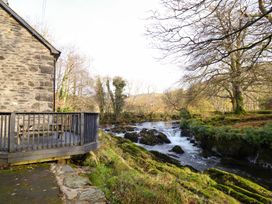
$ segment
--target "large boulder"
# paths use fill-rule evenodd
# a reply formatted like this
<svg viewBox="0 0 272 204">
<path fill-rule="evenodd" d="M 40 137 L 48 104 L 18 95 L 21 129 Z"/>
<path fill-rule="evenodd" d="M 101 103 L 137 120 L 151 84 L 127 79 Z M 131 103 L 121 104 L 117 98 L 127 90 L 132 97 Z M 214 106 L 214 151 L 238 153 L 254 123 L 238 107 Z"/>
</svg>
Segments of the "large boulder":
<svg viewBox="0 0 272 204">
<path fill-rule="evenodd" d="M 153 146 L 158 144 L 171 143 L 171 142 L 167 137 L 166 135 L 154 129 L 149 130 L 147 129 L 142 129 L 140 133 L 140 141 L 138 141 L 142 144 L 144 144 L 148 145 Z"/>
<path fill-rule="evenodd" d="M 139 137 L 138 133 L 134 132 L 130 132 L 132 133 L 125 133 L 124 138 L 128 139 L 133 142 L 137 143 L 138 141 L 138 137 Z"/>
<path fill-rule="evenodd" d="M 178 154 L 183 154 L 184 152 L 184 150 L 179 146 L 177 145 L 173 147 L 170 151 L 170 152 L 174 152 Z"/>
</svg>

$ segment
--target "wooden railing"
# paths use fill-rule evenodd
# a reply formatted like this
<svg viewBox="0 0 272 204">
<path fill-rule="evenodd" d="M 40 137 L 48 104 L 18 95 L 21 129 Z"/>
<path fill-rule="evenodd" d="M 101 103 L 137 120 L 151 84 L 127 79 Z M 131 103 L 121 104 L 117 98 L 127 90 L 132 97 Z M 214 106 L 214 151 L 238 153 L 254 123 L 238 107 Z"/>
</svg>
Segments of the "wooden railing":
<svg viewBox="0 0 272 204">
<path fill-rule="evenodd" d="M 0 152 L 7 152 L 11 153 L 16 152 L 24 152 L 49 149 L 55 149 L 65 147 L 81 146 L 95 142 L 97 142 L 98 120 L 98 113 L 0 113 Z"/>
</svg>

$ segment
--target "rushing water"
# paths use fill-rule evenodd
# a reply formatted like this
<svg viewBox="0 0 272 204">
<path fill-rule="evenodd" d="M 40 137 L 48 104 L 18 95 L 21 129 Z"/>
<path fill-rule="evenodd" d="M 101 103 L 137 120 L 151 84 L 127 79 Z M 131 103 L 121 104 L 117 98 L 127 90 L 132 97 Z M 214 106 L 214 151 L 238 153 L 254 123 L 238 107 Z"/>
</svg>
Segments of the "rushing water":
<svg viewBox="0 0 272 204">
<path fill-rule="evenodd" d="M 206 170 L 206 169 L 215 167 L 227 171 L 249 178 L 271 189 L 272 189 L 272 170 L 267 169 L 259 168 L 249 163 L 233 163 L 233 161 L 227 160 L 223 160 L 219 157 L 213 156 L 204 156 L 201 148 L 197 146 L 190 142 L 190 138 L 183 136 L 178 123 L 172 122 L 145 122 L 141 123 L 135 124 L 135 131 L 140 132 L 143 128 L 150 129 L 155 129 L 165 134 L 171 142 L 170 144 L 166 144 L 151 146 L 137 143 L 137 145 L 141 146 L 149 150 L 154 150 L 166 154 L 174 159 L 179 160 L 182 165 L 190 166 L 197 170 L 202 171 Z M 180 155 L 170 151 L 175 145 L 179 145 L 184 151 L 184 154 Z M 114 135 L 122 137 L 125 135 L 120 133 Z"/>
</svg>

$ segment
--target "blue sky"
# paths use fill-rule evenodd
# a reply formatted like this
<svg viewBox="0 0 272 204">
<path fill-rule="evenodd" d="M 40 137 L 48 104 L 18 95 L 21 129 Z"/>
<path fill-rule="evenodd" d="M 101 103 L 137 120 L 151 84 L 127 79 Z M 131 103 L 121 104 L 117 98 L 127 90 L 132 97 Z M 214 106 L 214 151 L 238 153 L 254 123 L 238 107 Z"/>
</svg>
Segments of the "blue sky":
<svg viewBox="0 0 272 204">
<path fill-rule="evenodd" d="M 55 42 L 55 46 L 60 49 L 64 46 L 74 46 L 83 54 L 92 60 L 91 65 L 91 71 L 94 75 L 111 76 L 121 76 L 132 82 L 136 86 L 144 93 L 147 86 L 153 91 L 160 92 L 176 84 L 182 73 L 175 65 L 167 64 L 154 59 L 159 56 L 158 51 L 150 48 L 149 40 L 144 35 L 145 31 L 145 27 L 148 23 L 145 19 L 148 15 L 148 11 L 159 7 L 159 0 L 59 0 L 9 0 L 10 5 L 15 11 L 29 22 L 33 24 L 42 21 L 49 29 L 53 36 Z M 43 14 L 43 2 L 46 1 L 46 8 Z"/>
</svg>

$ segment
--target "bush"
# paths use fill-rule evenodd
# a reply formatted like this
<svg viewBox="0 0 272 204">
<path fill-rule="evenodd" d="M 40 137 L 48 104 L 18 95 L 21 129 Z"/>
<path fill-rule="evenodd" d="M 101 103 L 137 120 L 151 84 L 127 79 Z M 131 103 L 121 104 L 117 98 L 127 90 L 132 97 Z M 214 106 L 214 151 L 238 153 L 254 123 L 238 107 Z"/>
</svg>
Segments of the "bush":
<svg viewBox="0 0 272 204">
<path fill-rule="evenodd" d="M 215 148 L 217 152 L 221 154 L 226 156 L 230 156 L 238 158 L 245 158 L 249 156 L 253 156 L 261 150 L 266 149 L 272 152 L 272 124 L 268 124 L 263 127 L 257 128 L 247 127 L 239 129 L 228 126 L 215 126 L 209 125 L 201 121 L 196 119 L 192 119 L 186 120 L 182 118 L 180 123 L 182 128 L 190 131 L 200 143 L 203 148 L 210 151 Z"/>
<path fill-rule="evenodd" d="M 180 110 L 180 117 L 183 119 L 190 119 L 191 118 L 191 114 L 190 113 L 187 109 L 183 108 Z"/>
</svg>

